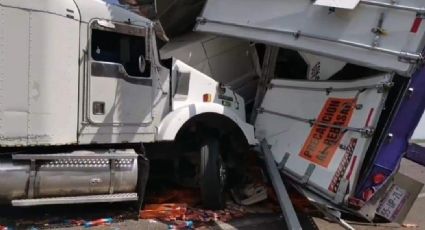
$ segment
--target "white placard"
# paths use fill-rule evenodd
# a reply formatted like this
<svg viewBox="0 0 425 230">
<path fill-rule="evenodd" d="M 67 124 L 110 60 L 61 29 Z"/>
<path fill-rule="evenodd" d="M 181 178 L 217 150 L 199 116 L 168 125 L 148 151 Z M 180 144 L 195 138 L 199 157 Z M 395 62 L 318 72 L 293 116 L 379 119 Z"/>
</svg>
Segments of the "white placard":
<svg viewBox="0 0 425 230">
<path fill-rule="evenodd" d="M 377 213 L 388 220 L 393 221 L 396 219 L 407 200 L 409 195 L 409 193 L 404 189 L 394 184 L 386 198 L 383 200 L 379 208 Z"/>
<path fill-rule="evenodd" d="M 314 4 L 317 5 L 331 7 L 349 9 L 353 9 L 359 4 L 360 0 L 316 0 Z"/>
</svg>

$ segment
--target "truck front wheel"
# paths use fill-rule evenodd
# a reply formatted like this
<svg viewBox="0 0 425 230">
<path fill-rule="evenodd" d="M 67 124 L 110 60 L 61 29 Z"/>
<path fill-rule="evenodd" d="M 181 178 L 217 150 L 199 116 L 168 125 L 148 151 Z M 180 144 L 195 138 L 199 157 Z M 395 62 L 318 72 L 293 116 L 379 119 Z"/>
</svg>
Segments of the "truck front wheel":
<svg viewBox="0 0 425 230">
<path fill-rule="evenodd" d="M 226 169 L 222 158 L 220 152 L 220 146 L 219 141 L 215 138 L 208 138 L 201 144 L 200 153 L 200 186 L 202 202 L 205 208 L 215 210 L 219 209 L 223 209 L 225 205 L 225 200 L 224 193 L 226 177 Z"/>
</svg>

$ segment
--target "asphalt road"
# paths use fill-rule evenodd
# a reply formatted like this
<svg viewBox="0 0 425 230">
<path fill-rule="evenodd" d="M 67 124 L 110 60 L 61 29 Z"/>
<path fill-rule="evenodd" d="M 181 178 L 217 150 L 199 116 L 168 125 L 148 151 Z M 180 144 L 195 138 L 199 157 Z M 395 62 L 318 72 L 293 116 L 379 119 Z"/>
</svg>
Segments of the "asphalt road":
<svg viewBox="0 0 425 230">
<path fill-rule="evenodd" d="M 425 229 L 425 188 L 423 188 L 414 205 L 408 215 L 405 221 L 406 224 L 415 224 L 419 226 L 416 229 Z M 400 172 L 417 180 L 425 184 L 425 168 L 413 162 L 404 159 L 401 164 Z M 378 230 L 391 229 L 408 229 L 396 224 L 380 224 L 374 225 L 362 223 L 348 221 L 355 229 L 359 229 L 363 230 L 370 229 Z M 331 230 L 344 229 L 338 225 L 334 223 L 330 223 L 322 219 L 318 218 L 314 218 L 316 224 L 318 225 L 319 229 L 333 229 Z"/>
<path fill-rule="evenodd" d="M 29 229 L 34 224 L 39 228 L 52 229 L 50 228 L 69 230 L 86 229 L 82 227 L 68 227 L 64 220 L 80 217 L 86 219 L 94 219 L 109 216 L 114 216 L 118 222 L 109 226 L 90 228 L 95 230 L 102 229 L 110 229 L 115 230 L 130 229 L 168 229 L 168 225 L 160 222 L 143 220 L 139 221 L 135 219 L 134 211 L 132 212 L 129 204 L 102 204 L 100 205 L 87 205 L 75 206 L 40 207 L 23 209 L 5 208 L 0 208 L 0 224 L 10 223 L 8 224 L 18 223 L 19 225 L 14 229 Z M 265 229 L 269 230 L 286 229 L 281 216 L 273 214 L 264 214 L 262 215 L 253 215 L 227 223 L 223 223 L 217 222 L 215 225 L 204 229 L 221 229 L 225 230 L 236 229 L 248 230 L 255 229 Z M 408 216 L 405 222 L 406 223 L 419 225 L 417 229 L 425 229 L 425 188 L 419 196 Z M 303 217 L 301 221 L 304 225 L 305 229 L 328 229 L 335 230 L 344 228 L 335 223 L 331 223 L 320 217 L 313 217 L 311 218 Z M 402 161 L 400 172 L 413 178 L 420 181 L 425 184 L 425 168 L 407 160 Z M 374 229 L 378 230 L 385 229 L 407 229 L 397 224 L 381 224 L 373 225 L 347 220 L 355 229 Z"/>
<path fill-rule="evenodd" d="M 236 229 L 245 230 L 263 229 L 272 230 L 278 230 L 285 229 L 285 226 L 281 217 L 277 215 L 273 215 L 255 215 L 246 217 L 242 219 L 236 220 L 229 223 L 223 223 L 217 222 L 215 225 L 204 229 L 209 229 L 232 230 Z M 127 220 L 105 227 L 92 228 L 98 230 L 110 229 L 114 230 L 123 229 L 150 229 L 154 230 L 158 229 L 167 229 L 167 225 L 163 223 L 152 221 L 144 221 Z M 416 229 L 425 229 L 425 189 L 423 189 L 404 223 L 419 225 Z M 425 168 L 408 160 L 403 160 L 401 165 L 400 172 L 413 178 L 425 184 Z M 304 218 L 301 221 L 307 229 L 325 229 L 334 230 L 345 229 L 336 223 L 332 223 L 320 217 Z M 348 220 L 346 221 L 356 229 L 363 230 L 372 229 L 376 230 L 393 229 L 408 229 L 397 224 L 369 224 Z M 71 228 L 61 228 L 65 230 L 71 230 L 84 229 L 80 227 L 75 227 Z M 314 221 L 311 224 L 310 221 Z"/>
<path fill-rule="evenodd" d="M 264 229 L 271 230 L 284 229 L 285 225 L 282 223 L 282 219 L 274 215 L 259 216 L 257 215 L 244 218 L 240 220 L 234 221 L 228 224 L 222 223 L 218 223 L 210 228 L 215 229 L 221 229 L 225 230 L 229 229 L 241 229 L 245 230 L 256 229 Z M 417 229 L 425 229 L 425 188 L 424 188 L 415 203 L 407 217 L 405 223 L 418 225 Z M 403 160 L 401 165 L 400 172 L 413 178 L 425 184 L 425 168 L 408 160 Z M 160 228 L 161 224 L 150 223 L 146 221 L 141 221 L 137 222 L 126 222 L 109 227 L 102 227 L 98 229 L 113 229 L 117 228 L 122 229 L 167 229 L 165 228 Z M 347 220 L 355 229 L 363 230 L 372 229 L 380 230 L 389 229 L 406 229 L 406 228 L 397 224 L 373 224 L 363 223 Z M 306 223 L 306 219 L 300 220 L 308 227 L 309 225 L 311 229 L 324 229 L 335 230 L 344 229 L 338 224 L 329 222 L 323 218 L 313 217 L 314 224 Z M 161 227 L 167 227 L 165 224 Z"/>
</svg>

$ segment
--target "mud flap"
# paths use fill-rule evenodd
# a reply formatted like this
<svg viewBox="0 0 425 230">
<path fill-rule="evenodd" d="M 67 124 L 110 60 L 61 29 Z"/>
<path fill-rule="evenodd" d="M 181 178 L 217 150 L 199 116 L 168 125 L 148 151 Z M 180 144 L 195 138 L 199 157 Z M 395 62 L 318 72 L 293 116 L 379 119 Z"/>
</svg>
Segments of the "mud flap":
<svg viewBox="0 0 425 230">
<path fill-rule="evenodd" d="M 138 159 L 138 177 L 137 186 L 138 200 L 136 206 L 137 210 L 141 210 L 141 209 L 143 205 L 144 197 L 146 189 L 147 182 L 149 177 L 150 165 L 148 158 L 146 158 L 146 153 L 143 145 L 141 146 L 142 154 L 139 154 Z"/>
</svg>

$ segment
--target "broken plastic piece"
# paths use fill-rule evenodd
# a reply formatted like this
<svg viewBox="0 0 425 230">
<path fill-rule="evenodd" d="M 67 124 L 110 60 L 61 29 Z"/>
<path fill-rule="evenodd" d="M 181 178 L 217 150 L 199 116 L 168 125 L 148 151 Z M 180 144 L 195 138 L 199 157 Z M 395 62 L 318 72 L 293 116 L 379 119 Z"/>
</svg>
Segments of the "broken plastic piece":
<svg viewBox="0 0 425 230">
<path fill-rule="evenodd" d="M 148 204 L 150 205 L 146 205 L 144 210 L 140 211 L 140 218 L 143 219 L 151 219 L 172 220 L 183 219 L 186 213 L 187 209 L 187 204 Z"/>
<path fill-rule="evenodd" d="M 193 221 L 176 221 L 174 224 L 170 225 L 168 225 L 168 229 L 174 229 L 172 230 L 176 229 L 174 230 L 181 229 L 193 229 L 194 227 Z"/>
<path fill-rule="evenodd" d="M 113 220 L 112 218 L 101 218 L 103 219 L 99 219 L 92 221 L 85 222 L 84 227 L 88 228 L 91 227 L 103 225 L 107 224 L 111 224 Z"/>
<path fill-rule="evenodd" d="M 420 226 L 416 224 L 410 224 L 406 223 L 401 225 L 403 226 L 401 227 L 408 228 L 417 228 Z"/>
<path fill-rule="evenodd" d="M 76 219 L 78 220 L 67 220 L 66 219 L 65 224 L 68 224 L 74 226 L 81 226 L 85 224 L 85 221 L 81 219 Z"/>
<path fill-rule="evenodd" d="M 238 204 L 245 205 L 251 205 L 262 201 L 267 199 L 268 195 L 267 194 L 267 190 L 264 186 L 260 185 L 257 185 L 252 184 L 248 185 L 240 191 L 239 192 L 232 190 L 232 194 L 235 200 Z"/>
</svg>

